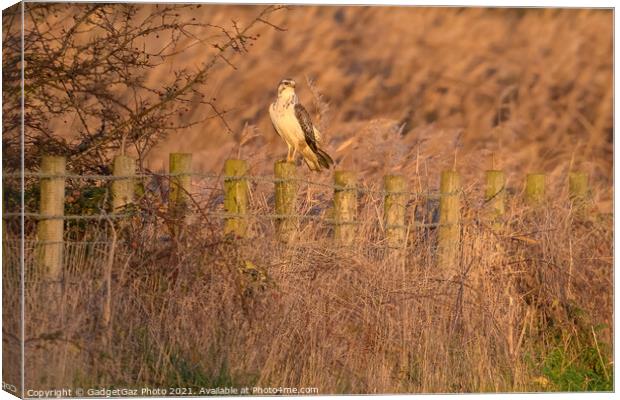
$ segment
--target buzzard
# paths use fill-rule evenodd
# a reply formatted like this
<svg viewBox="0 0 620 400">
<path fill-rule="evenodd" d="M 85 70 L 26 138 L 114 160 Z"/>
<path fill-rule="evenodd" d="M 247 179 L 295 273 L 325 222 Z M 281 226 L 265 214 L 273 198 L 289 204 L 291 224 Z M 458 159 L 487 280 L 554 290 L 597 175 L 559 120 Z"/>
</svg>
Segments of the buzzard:
<svg viewBox="0 0 620 400">
<path fill-rule="evenodd" d="M 291 79 L 283 79 L 278 86 L 278 93 L 276 101 L 270 105 L 269 110 L 270 117 L 274 127 L 279 136 L 285 141 L 288 147 L 287 161 L 292 162 L 295 158 L 297 152 L 301 153 L 305 162 L 311 171 L 319 171 L 323 168 L 328 170 L 334 163 L 332 159 L 325 151 L 320 148 L 321 144 L 321 134 L 313 125 L 309 115 L 305 108 L 301 105 L 295 92 L 295 81 Z"/>
</svg>

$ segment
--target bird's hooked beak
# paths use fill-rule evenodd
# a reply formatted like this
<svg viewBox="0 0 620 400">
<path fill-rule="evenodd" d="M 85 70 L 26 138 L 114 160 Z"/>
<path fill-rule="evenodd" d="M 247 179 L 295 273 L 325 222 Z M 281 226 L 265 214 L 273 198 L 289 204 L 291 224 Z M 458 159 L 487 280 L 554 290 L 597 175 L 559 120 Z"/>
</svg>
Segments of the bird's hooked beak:
<svg viewBox="0 0 620 400">
<path fill-rule="evenodd" d="M 280 83 L 278 88 L 278 92 L 280 92 L 287 88 L 291 88 L 294 89 L 295 87 L 295 81 L 291 79 L 283 79 Z"/>
</svg>

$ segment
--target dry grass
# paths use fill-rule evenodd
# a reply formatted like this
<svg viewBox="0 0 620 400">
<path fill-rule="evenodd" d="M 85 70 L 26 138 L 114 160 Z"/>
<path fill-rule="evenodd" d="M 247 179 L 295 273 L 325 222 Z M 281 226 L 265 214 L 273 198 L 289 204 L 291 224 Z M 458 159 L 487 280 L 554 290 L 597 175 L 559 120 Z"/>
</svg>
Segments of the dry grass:
<svg viewBox="0 0 620 400">
<path fill-rule="evenodd" d="M 311 221 L 302 223 L 297 238 L 287 245 L 275 241 L 272 222 L 256 221 L 249 239 L 223 238 L 220 222 L 194 216 L 178 239 L 164 238 L 169 229 L 161 219 L 137 220 L 120 236 L 112 278 L 111 326 L 103 327 L 100 316 L 106 299 L 103 270 L 71 265 L 62 321 L 48 321 L 37 311 L 47 302 L 36 283 L 27 286 L 27 387 L 75 386 L 277 386 L 318 387 L 321 393 L 466 392 L 561 390 L 611 390 L 612 296 L 612 225 L 611 221 L 612 159 L 611 10 L 519 10 L 341 7 L 293 7 L 276 22 L 289 30 L 283 33 L 267 29 L 249 55 L 236 61 L 237 71 L 223 64 L 214 74 L 214 94 L 231 112 L 226 115 L 238 137 L 231 138 L 215 120 L 162 144 L 153 155 L 150 166 L 157 170 L 170 151 L 193 151 L 196 169 L 220 172 L 225 158 L 239 156 L 249 161 L 253 174 L 271 173 L 274 160 L 285 150 L 268 123 L 266 110 L 281 77 L 290 76 L 301 82 L 301 97 L 318 119 L 339 168 L 358 170 L 365 186 L 377 188 L 384 173 L 401 172 L 415 191 L 436 189 L 439 170 L 452 167 L 457 148 L 456 168 L 464 175 L 464 214 L 470 222 L 463 226 L 459 263 L 444 271 L 435 265 L 435 230 L 411 228 L 407 250 L 400 253 L 386 250 L 381 225 L 382 198 L 368 193 L 360 198 L 359 233 L 354 247 L 337 247 L 331 240 L 331 227 Z M 504 232 L 496 234 L 482 221 L 482 171 L 490 166 L 493 153 L 494 167 L 506 170 L 510 197 Z M 565 188 L 567 172 L 574 167 L 589 172 L 593 186 L 593 207 L 588 218 L 578 218 L 571 208 Z M 525 172 L 542 170 L 549 174 L 549 202 L 542 209 L 534 210 L 520 202 Z M 300 213 L 324 216 L 332 193 L 310 186 L 300 193 Z M 203 18 L 225 25 L 232 15 L 242 22 L 256 14 L 255 6 L 205 6 Z M 260 215 L 273 212 L 272 187 L 265 184 L 252 186 L 251 211 Z M 212 209 L 222 206 L 218 182 L 196 182 L 197 200 Z M 199 63 L 208 49 L 197 48 L 174 60 L 174 67 Z M 407 220 L 427 214 L 429 205 L 422 199 L 411 199 Z M 16 305 L 17 298 L 4 298 L 4 310 Z M 13 281 L 4 277 L 4 293 L 11 293 Z M 150 78 L 165 81 L 166 67 Z M 326 174 L 311 179 L 326 183 L 332 178 Z M 50 361 L 64 367 L 52 371 Z"/>
<path fill-rule="evenodd" d="M 597 186 L 598 203 L 604 212 L 611 212 L 612 118 L 612 14 L 609 10 L 515 9 L 383 7 L 294 7 L 273 17 L 273 22 L 288 29 L 285 33 L 266 28 L 250 53 L 234 60 L 237 71 L 223 64 L 213 75 L 212 93 L 218 99 L 236 136 L 232 138 L 217 119 L 172 137 L 155 151 L 150 161 L 151 168 L 165 168 L 168 152 L 192 151 L 197 169 L 212 171 L 221 169 L 225 158 L 237 156 L 239 136 L 247 123 L 259 135 L 244 146 L 240 155 L 251 160 L 256 173 L 271 172 L 274 159 L 284 156 L 285 147 L 272 129 L 266 110 L 275 95 L 277 82 L 284 77 L 296 78 L 301 99 L 322 127 L 328 148 L 340 168 L 354 169 L 373 181 L 390 172 L 436 174 L 452 164 L 453 147 L 459 136 L 459 170 L 470 179 L 479 178 L 481 170 L 491 167 L 493 152 L 496 167 L 505 169 L 514 185 L 527 171 L 544 171 L 560 182 L 570 165 L 589 172 Z M 216 6 L 204 8 L 202 19 L 213 18 L 224 25 L 231 16 L 241 21 L 250 19 L 260 7 Z M 211 50 L 197 46 L 172 62 L 169 67 L 193 66 Z M 166 80 L 167 68 L 154 72 L 152 80 Z M 189 122 L 202 112 L 197 109 L 184 116 Z M 316 93 L 324 97 L 317 103 Z"/>
<path fill-rule="evenodd" d="M 541 210 L 523 205 L 519 197 L 511 197 L 505 230 L 497 235 L 479 218 L 482 193 L 476 188 L 466 191 L 463 213 L 478 222 L 463 224 L 459 263 L 442 270 L 435 264 L 435 230 L 411 227 L 407 249 L 399 252 L 386 248 L 380 223 L 382 199 L 369 193 L 360 197 L 360 233 L 353 246 L 341 247 L 330 241 L 331 226 L 313 221 L 302 222 L 297 238 L 287 245 L 275 240 L 272 222 L 255 221 L 248 239 L 223 237 L 216 221 L 207 227 L 201 219 L 188 226 L 177 240 L 163 240 L 167 227 L 159 220 L 134 219 L 132 228 L 121 235 L 112 280 L 111 325 L 105 328 L 101 315 L 106 300 L 104 267 L 83 266 L 78 250 L 66 261 L 75 265 L 65 276 L 67 292 L 63 302 L 63 317 L 48 320 L 38 310 L 50 303 L 34 273 L 27 285 L 27 387 L 59 386 L 59 382 L 86 387 L 152 385 L 166 387 L 267 386 L 316 387 L 323 393 L 464 392 L 611 389 L 611 381 L 601 384 L 604 374 L 611 374 L 612 259 L 612 230 L 610 220 L 596 213 L 585 219 L 576 217 L 566 196 L 557 196 Z M 272 213 L 271 185 L 253 185 L 252 211 L 261 214 Z M 308 215 L 327 192 L 310 188 L 300 194 L 300 212 Z M 572 368 L 585 368 L 593 374 L 589 379 L 573 378 L 568 385 L 561 379 Z M 568 359 L 556 372 L 548 366 L 557 351 Z M 412 199 L 407 218 L 411 223 L 415 208 L 426 208 L 425 200 Z M 582 361 L 582 357 L 599 348 L 601 359 Z M 221 203 L 216 195 L 212 208 Z"/>
<path fill-rule="evenodd" d="M 193 152 L 196 169 L 211 171 L 221 169 L 224 159 L 239 155 L 238 145 L 244 132 L 257 134 L 241 148 L 241 156 L 252 160 L 256 174 L 271 171 L 274 159 L 284 156 L 285 147 L 272 128 L 266 110 L 274 98 L 277 84 L 284 76 L 297 79 L 300 97 L 324 132 L 328 149 L 340 168 L 352 168 L 375 180 L 388 171 L 410 173 L 427 170 L 432 176 L 452 163 L 452 150 L 458 136 L 460 149 L 459 170 L 473 180 L 482 169 L 494 166 L 505 169 L 515 183 L 528 171 L 542 170 L 559 179 L 571 166 L 588 171 L 597 186 L 597 201 L 603 212 L 611 212 L 612 118 L 612 10 L 593 9 L 513 9 L 389 7 L 311 7 L 293 6 L 272 16 L 270 21 L 288 30 L 282 32 L 265 25 L 248 53 L 230 58 L 237 70 L 222 61 L 210 75 L 206 94 L 216 99 L 234 133 L 230 134 L 217 118 L 174 134 L 154 150 L 147 164 L 152 170 L 165 169 L 169 152 Z M 211 45 L 222 33 L 216 30 L 197 33 L 204 43 L 187 38 L 176 46 L 183 53 L 167 59 L 148 76 L 147 84 L 170 84 L 172 71 L 184 68 L 194 71 L 216 51 Z M 231 18 L 243 26 L 253 19 L 263 7 L 205 5 L 198 9 L 181 11 L 200 21 L 231 28 Z M 186 124 L 211 114 L 211 110 L 192 103 L 178 120 Z M 70 127 L 59 120 L 58 131 L 70 136 L 80 123 Z M 152 37 L 148 43 L 155 48 L 168 39 Z"/>
</svg>

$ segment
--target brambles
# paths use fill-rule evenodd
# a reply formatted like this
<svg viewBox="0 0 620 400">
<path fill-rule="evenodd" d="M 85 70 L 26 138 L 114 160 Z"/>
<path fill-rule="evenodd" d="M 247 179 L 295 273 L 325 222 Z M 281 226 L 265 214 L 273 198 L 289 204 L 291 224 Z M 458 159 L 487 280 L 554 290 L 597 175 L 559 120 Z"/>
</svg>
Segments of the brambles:
<svg viewBox="0 0 620 400">
<path fill-rule="evenodd" d="M 66 155 L 71 168 L 76 172 L 107 173 L 112 156 L 129 152 L 136 154 L 140 167 L 151 149 L 170 133 L 177 133 L 212 118 L 218 118 L 226 127 L 225 110 L 220 110 L 206 85 L 212 68 L 222 61 L 232 66 L 236 55 L 245 55 L 256 37 L 254 32 L 259 25 L 276 27 L 265 19 L 282 7 L 266 6 L 242 29 L 233 20 L 229 28 L 190 17 L 195 5 L 75 4 L 31 3 L 25 5 L 24 48 L 24 75 L 25 93 L 24 100 L 25 168 L 35 168 L 42 154 Z M 3 53 L 8 56 L 3 59 L 4 102 L 4 170 L 19 169 L 20 101 L 20 83 L 21 30 L 4 29 L 7 33 L 3 39 Z M 210 47 L 199 66 L 192 68 L 176 68 L 169 70 L 166 79 L 154 82 L 147 77 L 157 68 L 171 63 L 192 46 Z M 22 15 L 20 5 L 4 11 L 5 28 Z M 188 112 L 190 107 L 202 117 L 175 118 Z"/>
</svg>

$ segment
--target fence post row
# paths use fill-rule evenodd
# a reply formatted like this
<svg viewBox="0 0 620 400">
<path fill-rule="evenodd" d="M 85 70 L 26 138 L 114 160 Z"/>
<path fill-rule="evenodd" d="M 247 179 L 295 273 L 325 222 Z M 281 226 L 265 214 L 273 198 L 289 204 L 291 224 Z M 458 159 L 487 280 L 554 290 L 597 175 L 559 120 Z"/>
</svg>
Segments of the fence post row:
<svg viewBox="0 0 620 400">
<path fill-rule="evenodd" d="M 294 217 L 296 213 L 296 201 L 298 185 L 294 180 L 296 177 L 296 168 L 295 164 L 284 160 L 278 160 L 274 166 L 274 175 L 276 180 L 275 187 L 275 209 L 276 215 L 282 215 L 283 217 L 278 218 L 276 224 L 278 237 L 283 241 L 289 241 L 297 230 L 298 218 Z"/>
<path fill-rule="evenodd" d="M 390 247 L 402 247 L 406 239 L 406 231 L 405 218 L 407 202 L 407 197 L 405 193 L 407 186 L 404 177 L 397 175 L 388 175 L 384 177 L 384 188 L 385 192 L 384 207 L 385 230 L 386 234 L 387 242 Z"/>
<path fill-rule="evenodd" d="M 545 175 L 540 173 L 533 173 L 527 175 L 526 180 L 526 201 L 529 205 L 534 206 L 540 205 L 544 201 L 545 197 Z"/>
<path fill-rule="evenodd" d="M 225 162 L 224 172 L 225 174 L 224 183 L 225 197 L 224 202 L 225 210 L 232 215 L 226 219 L 224 232 L 225 234 L 232 233 L 239 237 L 245 237 L 247 232 L 248 223 L 247 219 L 248 199 L 248 184 L 246 176 L 248 171 L 248 166 L 245 160 L 230 159 Z"/>
<path fill-rule="evenodd" d="M 124 179 L 119 179 L 112 182 L 112 200 L 113 212 L 134 202 L 134 181 L 131 177 Z M 123 155 L 119 155 L 114 158 L 113 167 L 113 176 L 135 176 L 135 162 L 133 158 Z"/>
<path fill-rule="evenodd" d="M 441 172 L 440 187 L 440 206 L 439 210 L 440 216 L 439 221 L 440 225 L 438 231 L 438 264 L 440 268 L 447 269 L 456 264 L 459 250 L 460 234 L 460 175 L 455 171 L 450 170 Z"/>
<path fill-rule="evenodd" d="M 357 178 L 355 173 L 350 171 L 335 171 L 334 176 L 334 182 L 336 187 L 334 189 L 334 235 L 335 241 L 341 244 L 351 244 L 355 237 L 356 232 L 357 204 Z"/>
<path fill-rule="evenodd" d="M 496 230 L 501 229 L 501 219 L 505 212 L 505 176 L 503 171 L 499 170 L 488 170 L 486 173 L 486 181 L 484 198 L 488 212 L 488 216 L 492 227 Z"/>
<path fill-rule="evenodd" d="M 42 217 L 37 226 L 38 248 L 36 260 L 51 280 L 59 280 L 62 274 L 63 256 L 63 241 L 66 161 L 63 156 L 42 156 L 40 169 L 43 176 L 40 181 L 40 213 Z M 438 265 L 445 267 L 454 265 L 457 260 L 460 241 L 460 175 L 455 171 L 443 171 L 441 175 L 438 240 Z M 226 161 L 224 185 L 225 195 L 224 204 L 226 212 L 225 233 L 233 233 L 240 237 L 246 237 L 248 229 L 248 163 L 244 160 L 231 159 Z M 288 241 L 294 236 L 299 224 L 296 207 L 296 202 L 299 186 L 296 180 L 296 165 L 282 160 L 274 164 L 275 188 L 275 204 L 277 235 L 282 241 Z M 334 240 L 341 244 L 350 244 L 354 241 L 357 230 L 357 176 L 353 171 L 334 171 Z M 404 177 L 399 175 L 386 175 L 384 179 L 384 219 L 387 244 L 391 247 L 400 247 L 406 242 L 407 230 L 405 222 L 407 199 L 407 186 Z M 170 208 L 176 218 L 182 218 L 186 210 L 190 188 L 192 153 L 170 153 Z M 112 181 L 112 204 L 115 211 L 134 202 L 134 188 L 136 165 L 131 157 L 120 155 L 114 158 L 113 175 L 124 177 Z M 506 202 L 505 177 L 504 172 L 499 170 L 487 170 L 485 177 L 486 184 L 484 196 L 489 218 L 494 229 L 501 229 L 501 218 L 505 213 Z M 568 177 L 569 196 L 575 210 L 578 214 L 583 211 L 590 195 L 588 174 L 572 170 Z M 526 202 L 533 206 L 541 205 L 545 198 L 545 175 L 540 173 L 527 174 L 525 192 Z"/>
<path fill-rule="evenodd" d="M 40 214 L 44 217 L 37 224 L 38 248 L 38 263 L 51 281 L 60 281 L 62 276 L 63 254 L 63 235 L 65 196 L 65 186 L 66 158 L 59 156 L 42 156 L 40 171 L 43 175 L 59 175 L 59 177 L 42 177 L 40 181 Z M 60 217 L 53 219 L 46 219 L 45 217 Z"/>
</svg>

